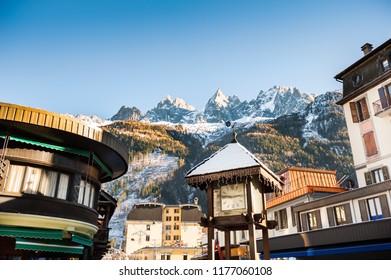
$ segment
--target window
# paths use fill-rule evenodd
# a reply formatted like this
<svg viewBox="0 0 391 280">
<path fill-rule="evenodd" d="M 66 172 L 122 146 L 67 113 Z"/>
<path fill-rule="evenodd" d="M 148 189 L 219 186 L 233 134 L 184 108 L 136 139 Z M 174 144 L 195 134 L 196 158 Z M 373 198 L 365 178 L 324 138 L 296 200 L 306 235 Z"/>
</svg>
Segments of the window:
<svg viewBox="0 0 391 280">
<path fill-rule="evenodd" d="M 171 240 L 171 236 L 170 235 L 166 235 L 165 238 L 165 240 Z"/>
<path fill-rule="evenodd" d="M 9 169 L 9 174 L 7 180 L 6 187 L 6 191 L 12 193 L 20 193 L 21 191 L 23 181 L 26 168 L 26 166 L 15 165 L 11 165 Z"/>
<path fill-rule="evenodd" d="M 179 213 L 179 209 L 174 209 L 174 213 Z"/>
<path fill-rule="evenodd" d="M 174 226 L 174 230 L 179 230 L 179 225 L 175 224 Z"/>
<path fill-rule="evenodd" d="M 364 173 L 366 184 L 367 185 L 369 185 L 382 182 L 390 179 L 389 176 L 388 168 L 387 166 L 383 166 L 382 168 L 375 169 Z"/>
<path fill-rule="evenodd" d="M 150 225 L 146 225 L 146 230 L 149 231 L 150 231 L 151 227 Z"/>
<path fill-rule="evenodd" d="M 366 102 L 366 98 L 365 97 L 355 102 L 351 102 L 349 103 L 351 111 L 352 118 L 354 123 L 362 122 L 370 117 L 367 104 Z"/>
<path fill-rule="evenodd" d="M 183 260 L 188 260 L 188 254 L 183 254 Z"/>
<path fill-rule="evenodd" d="M 300 215 L 301 219 L 301 226 L 303 231 L 318 229 L 322 228 L 322 226 L 320 214 L 320 210 L 314 210 L 316 211 L 306 212 L 308 213 L 303 213 Z"/>
<path fill-rule="evenodd" d="M 178 216 L 174 216 L 174 221 L 179 221 L 180 219 L 180 217 Z"/>
<path fill-rule="evenodd" d="M 383 71 L 386 71 L 390 69 L 390 64 L 388 60 L 389 59 L 383 59 L 382 61 L 382 65 Z"/>
<path fill-rule="evenodd" d="M 276 211 L 275 214 L 275 220 L 277 221 L 277 225 L 276 230 L 278 230 L 288 228 L 288 224 L 287 211 L 286 209 L 281 209 L 283 210 Z"/>
<path fill-rule="evenodd" d="M 327 212 L 328 216 L 329 224 L 330 227 L 338 225 L 348 224 L 353 222 L 352 219 L 351 211 L 349 203 L 348 203 L 336 206 L 327 208 Z"/>
<path fill-rule="evenodd" d="M 79 190 L 78 199 L 78 203 L 92 208 L 94 204 L 95 198 L 95 189 L 93 185 L 84 180 L 81 180 L 79 186 L 75 186 L 80 189 Z"/>
<path fill-rule="evenodd" d="M 180 240 L 180 236 L 178 235 L 174 235 L 174 240 Z"/>
<path fill-rule="evenodd" d="M 365 199 L 357 201 L 359 202 L 359 204 L 360 212 L 362 221 L 374 220 L 381 219 L 386 217 L 390 217 L 390 211 L 388 203 L 386 194 L 382 194 L 382 195 Z"/>
<path fill-rule="evenodd" d="M 167 230 L 171 230 L 171 225 L 166 225 L 165 229 Z"/>
<path fill-rule="evenodd" d="M 315 229 L 319 228 L 318 227 L 318 225 L 315 212 L 311 212 L 306 215 L 308 215 L 309 227 L 310 230 Z"/>
<path fill-rule="evenodd" d="M 21 193 L 38 194 L 62 199 L 66 199 L 69 185 L 69 175 L 62 173 L 46 169 L 28 166 L 16 165 L 10 165 L 7 177 L 7 181 L 5 191 L 13 193 Z"/>
<path fill-rule="evenodd" d="M 366 153 L 367 157 L 375 155 L 378 153 L 374 133 L 375 132 L 371 131 L 364 134 L 363 133 L 363 137 Z"/>
<path fill-rule="evenodd" d="M 383 217 L 380 201 L 379 197 L 375 197 L 377 198 L 372 198 L 367 200 L 369 212 L 369 216 L 371 220 L 373 220 L 382 219 Z"/>
<path fill-rule="evenodd" d="M 146 235 L 146 241 L 149 242 L 150 240 L 150 235 Z"/>
<path fill-rule="evenodd" d="M 171 216 L 166 216 L 166 221 L 171 221 Z"/>
<path fill-rule="evenodd" d="M 42 170 L 38 168 L 28 167 L 26 168 L 26 172 L 24 176 L 24 180 L 22 192 L 24 193 L 28 193 L 35 194 L 38 192 L 39 182 L 40 182 L 41 174 Z"/>
</svg>

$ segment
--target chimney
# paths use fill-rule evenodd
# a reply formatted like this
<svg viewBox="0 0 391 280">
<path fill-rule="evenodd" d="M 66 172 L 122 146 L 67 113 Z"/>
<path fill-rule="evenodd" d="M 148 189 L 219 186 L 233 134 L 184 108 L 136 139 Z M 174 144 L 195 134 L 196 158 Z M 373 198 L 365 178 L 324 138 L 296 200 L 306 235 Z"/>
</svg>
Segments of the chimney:
<svg viewBox="0 0 391 280">
<path fill-rule="evenodd" d="M 368 43 L 364 44 L 361 48 L 362 52 L 363 50 L 364 56 L 371 52 L 373 50 L 373 46 L 371 44 Z"/>
</svg>

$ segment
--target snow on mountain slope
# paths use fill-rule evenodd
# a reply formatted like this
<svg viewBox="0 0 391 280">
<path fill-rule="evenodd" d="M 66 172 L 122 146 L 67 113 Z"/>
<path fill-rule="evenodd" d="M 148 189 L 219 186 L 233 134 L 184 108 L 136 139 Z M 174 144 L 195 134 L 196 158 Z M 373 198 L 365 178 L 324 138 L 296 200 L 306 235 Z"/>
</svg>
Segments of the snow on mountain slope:
<svg viewBox="0 0 391 280">
<path fill-rule="evenodd" d="M 147 187 L 155 183 L 159 183 L 167 179 L 168 175 L 178 168 L 178 158 L 161 153 L 157 149 L 154 152 L 134 161 L 130 163 L 127 173 L 120 178 L 109 183 L 103 184 L 102 188 L 111 195 L 118 201 L 116 210 L 110 221 L 110 238 L 115 238 L 118 247 L 124 240 L 124 225 L 128 214 L 135 202 L 140 202 L 150 200 L 153 198 L 151 196 L 146 199 L 139 198 L 143 187 Z"/>
</svg>

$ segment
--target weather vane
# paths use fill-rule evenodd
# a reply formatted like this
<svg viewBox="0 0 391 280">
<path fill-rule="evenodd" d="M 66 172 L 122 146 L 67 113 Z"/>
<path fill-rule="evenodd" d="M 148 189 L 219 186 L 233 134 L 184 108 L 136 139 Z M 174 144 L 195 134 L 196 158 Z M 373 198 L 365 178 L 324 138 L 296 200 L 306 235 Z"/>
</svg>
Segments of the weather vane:
<svg viewBox="0 0 391 280">
<path fill-rule="evenodd" d="M 231 127 L 233 130 L 233 138 L 232 143 L 237 143 L 237 138 L 236 140 L 237 132 L 236 133 L 235 128 L 236 122 L 232 124 L 231 123 L 230 121 L 226 121 L 225 124 L 227 127 Z"/>
</svg>

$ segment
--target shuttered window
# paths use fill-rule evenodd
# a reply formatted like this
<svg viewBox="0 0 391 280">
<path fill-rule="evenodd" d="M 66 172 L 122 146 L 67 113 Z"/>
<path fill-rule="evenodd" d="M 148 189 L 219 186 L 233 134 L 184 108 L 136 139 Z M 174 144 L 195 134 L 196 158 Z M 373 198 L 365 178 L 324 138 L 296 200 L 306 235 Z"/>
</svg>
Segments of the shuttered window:
<svg viewBox="0 0 391 280">
<path fill-rule="evenodd" d="M 362 122 L 370 117 L 368 108 L 365 96 L 364 98 L 361 99 L 355 102 L 351 102 L 349 103 L 351 111 L 352 118 L 354 123 Z"/>
<path fill-rule="evenodd" d="M 368 221 L 369 219 L 374 220 L 385 218 L 391 216 L 386 194 L 384 194 L 377 197 L 372 197 L 367 199 L 359 200 L 359 205 L 361 216 L 362 221 Z"/>
<path fill-rule="evenodd" d="M 286 209 L 282 209 L 275 212 L 275 220 L 277 221 L 277 225 L 276 230 L 283 229 L 287 228 L 288 226 L 287 210 Z"/>
<path fill-rule="evenodd" d="M 322 227 L 320 212 L 320 210 L 316 210 L 307 213 L 303 213 L 300 215 L 301 219 L 302 230 L 304 231 L 317 229 L 321 229 Z"/>
<path fill-rule="evenodd" d="M 338 225 L 348 224 L 353 222 L 352 217 L 351 211 L 349 202 L 344 204 L 327 208 L 327 212 L 328 216 L 329 224 L 330 227 Z"/>
<path fill-rule="evenodd" d="M 372 132 L 371 130 L 370 132 L 363 134 L 363 138 L 365 146 L 366 153 L 367 157 L 372 156 L 378 153 L 375 139 L 373 130 Z"/>
<path fill-rule="evenodd" d="M 388 168 L 387 166 L 383 166 L 382 168 L 375 169 L 364 173 L 366 184 L 367 185 L 369 185 L 382 182 L 390 179 L 389 175 Z"/>
</svg>

